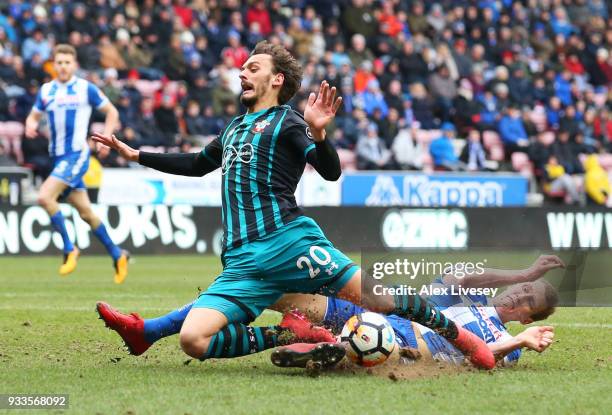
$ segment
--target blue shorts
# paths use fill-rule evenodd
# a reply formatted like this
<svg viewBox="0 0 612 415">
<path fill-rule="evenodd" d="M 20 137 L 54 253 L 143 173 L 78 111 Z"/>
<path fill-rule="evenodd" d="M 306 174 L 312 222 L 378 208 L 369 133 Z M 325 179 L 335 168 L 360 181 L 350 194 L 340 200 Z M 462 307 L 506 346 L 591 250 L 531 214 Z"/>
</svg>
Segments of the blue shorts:
<svg viewBox="0 0 612 415">
<path fill-rule="evenodd" d="M 83 177 L 87 171 L 89 166 L 89 149 L 86 148 L 79 152 L 75 152 L 52 158 L 54 167 L 50 175 L 65 183 L 68 187 L 61 196 L 65 197 L 73 190 L 78 190 L 85 191 L 86 187 L 83 180 Z"/>
<path fill-rule="evenodd" d="M 302 216 L 262 238 L 225 252 L 222 259 L 224 268 L 221 274 L 196 301 L 193 307 L 214 309 L 224 314 L 230 323 L 247 323 L 253 321 L 266 308 L 272 305 L 285 293 L 300 293 L 332 295 L 342 289 L 358 269 L 357 265 L 330 243 L 314 220 Z"/>
</svg>

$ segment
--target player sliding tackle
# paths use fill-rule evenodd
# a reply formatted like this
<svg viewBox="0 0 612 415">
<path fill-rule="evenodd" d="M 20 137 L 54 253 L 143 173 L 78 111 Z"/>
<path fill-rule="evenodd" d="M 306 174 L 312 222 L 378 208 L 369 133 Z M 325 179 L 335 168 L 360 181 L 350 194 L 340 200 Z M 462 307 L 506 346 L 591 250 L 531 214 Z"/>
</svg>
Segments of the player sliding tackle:
<svg viewBox="0 0 612 415">
<path fill-rule="evenodd" d="M 517 363 L 523 347 L 541 353 L 552 344 L 554 334 L 552 326 L 536 326 L 528 328 L 516 336 L 510 335 L 504 325 L 509 322 L 528 324 L 545 319 L 553 313 L 558 302 L 558 293 L 547 281 L 539 279 L 549 270 L 564 267 L 562 261 L 557 256 L 545 255 L 538 258 L 530 268 L 521 271 L 488 269 L 481 275 L 468 275 L 461 279 L 448 275 L 435 281 L 431 286 L 444 293 L 427 298 L 446 315 L 461 323 L 462 326 L 485 340 L 498 361 L 505 365 Z M 424 326 L 396 316 L 386 316 L 395 333 L 398 349 L 406 348 L 417 349 L 423 357 L 454 363 L 462 363 L 465 357 L 446 340 Z M 368 311 L 343 300 L 309 295 L 286 295 L 272 307 L 279 312 L 295 308 L 305 312 L 312 321 L 326 326 L 339 333 L 347 320 L 354 315 Z M 280 366 L 302 366 L 309 361 L 316 361 L 317 357 L 313 348 L 290 346 L 276 349 L 271 357 L 273 363 Z M 510 285 L 502 294 L 491 299 L 483 295 L 455 295 L 450 288 L 459 284 L 465 287 L 502 287 Z"/>
<path fill-rule="evenodd" d="M 184 351 L 193 358 L 236 357 L 278 346 L 280 333 L 291 332 L 298 341 L 309 342 L 334 341 L 333 336 L 321 328 L 312 328 L 309 322 L 288 314 L 279 327 L 253 327 L 247 325 L 285 293 L 320 293 L 337 297 L 385 314 L 393 314 L 418 322 L 442 335 L 463 352 L 479 367 L 492 368 L 495 364 L 493 355 L 482 340 L 437 312 L 431 304 L 418 296 L 400 295 L 374 296 L 370 290 L 362 290 L 362 277 L 358 266 L 329 242 L 316 223 L 302 214 L 295 201 L 294 193 L 307 161 L 327 180 L 337 180 L 341 173 L 338 155 L 326 138 L 325 127 L 332 121 L 342 101 L 325 80 L 317 93 L 309 96 L 303 117 L 285 105 L 299 89 L 303 71 L 293 56 L 282 47 L 265 41 L 258 44 L 239 72 L 242 88 L 241 101 L 248 109 L 247 113 L 233 119 L 220 134 L 198 154 L 155 154 L 134 150 L 113 136 L 94 135 L 93 139 L 118 151 L 124 158 L 167 173 L 190 176 L 202 176 L 220 167 L 222 171 L 222 216 L 224 229 L 223 272 L 194 303 L 181 327 L 180 342 Z"/>
<path fill-rule="evenodd" d="M 443 294 L 428 298 L 445 314 L 452 316 L 465 328 L 473 332 L 485 341 L 497 360 L 502 360 L 504 364 L 513 363 L 519 358 L 523 347 L 542 352 L 553 342 L 553 328 L 549 326 L 531 327 L 513 338 L 507 331 L 504 324 L 515 321 L 525 325 L 545 319 L 554 312 L 558 299 L 557 291 L 547 282 L 541 279 L 548 271 L 564 267 L 563 262 L 555 255 L 542 255 L 528 268 L 520 270 L 508 270 L 486 269 L 482 275 L 468 275 L 460 279 L 448 275 L 432 284 L 435 288 L 448 288 L 459 283 L 466 287 L 509 287 L 500 295 L 490 300 L 484 296 L 462 296 Z M 136 314 L 125 315 L 104 304 L 100 304 L 99 308 L 105 321 L 121 335 L 132 354 L 140 355 L 162 338 L 178 334 L 185 318 L 194 304 L 191 303 L 162 317 L 144 320 Z M 305 313 L 313 322 L 322 324 L 338 333 L 351 316 L 361 313 L 364 309 L 344 300 L 316 295 L 286 294 L 270 308 L 280 312 L 297 309 Z M 394 329 L 398 347 L 418 349 L 422 355 L 448 362 L 463 362 L 464 356 L 446 340 L 428 328 L 400 317 L 391 315 L 387 319 Z M 310 360 L 326 365 L 337 363 L 344 353 L 339 346 L 329 347 L 324 351 L 327 355 L 321 356 L 314 345 L 300 345 L 280 347 L 272 355 L 272 362 L 280 366 L 302 367 Z M 340 358 L 329 361 L 330 355 Z"/>
</svg>

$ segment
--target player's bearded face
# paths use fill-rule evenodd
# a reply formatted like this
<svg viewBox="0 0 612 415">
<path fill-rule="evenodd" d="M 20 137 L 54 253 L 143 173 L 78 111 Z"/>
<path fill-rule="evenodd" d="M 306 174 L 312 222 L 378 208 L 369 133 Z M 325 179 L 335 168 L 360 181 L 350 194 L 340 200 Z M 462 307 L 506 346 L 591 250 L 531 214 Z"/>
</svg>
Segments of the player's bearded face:
<svg viewBox="0 0 612 415">
<path fill-rule="evenodd" d="M 240 100 L 243 105 L 247 107 L 250 107 L 256 104 L 259 99 L 265 94 L 270 85 L 272 74 L 268 74 L 264 77 L 254 77 L 250 80 L 246 80 L 242 82 L 243 91 L 240 97 Z"/>
<path fill-rule="evenodd" d="M 272 93 L 273 84 L 275 77 L 273 73 L 273 64 L 271 56 L 264 54 L 258 54 L 250 57 L 241 69 L 240 78 L 241 79 L 242 93 L 240 97 L 241 103 L 247 107 L 251 107 L 268 94 Z"/>
<path fill-rule="evenodd" d="M 55 55 L 54 64 L 54 68 L 57 74 L 57 77 L 60 82 L 64 82 L 68 81 L 72 77 L 76 70 L 76 59 L 70 54 L 60 54 Z"/>
</svg>

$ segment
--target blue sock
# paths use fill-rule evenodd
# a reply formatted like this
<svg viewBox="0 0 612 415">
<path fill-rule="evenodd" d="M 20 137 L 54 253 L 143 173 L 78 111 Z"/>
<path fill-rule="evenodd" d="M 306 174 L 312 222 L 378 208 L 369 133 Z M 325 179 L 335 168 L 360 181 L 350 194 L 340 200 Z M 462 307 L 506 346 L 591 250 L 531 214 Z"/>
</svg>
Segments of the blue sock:
<svg viewBox="0 0 612 415">
<path fill-rule="evenodd" d="M 51 216 L 51 221 L 53 229 L 59 233 L 62 237 L 64 246 L 63 251 L 66 254 L 73 251 L 74 247 L 69 237 L 66 229 L 64 217 L 62 213 L 58 210 L 55 214 Z"/>
<path fill-rule="evenodd" d="M 162 338 L 179 333 L 183 323 L 187 315 L 191 309 L 195 301 L 188 304 L 161 317 L 152 319 L 146 319 L 144 322 L 144 333 L 146 341 L 152 344 Z"/>
<path fill-rule="evenodd" d="M 100 224 L 93 232 L 96 237 L 100 240 L 105 247 L 108 252 L 115 261 L 121 256 L 121 249 L 116 245 L 112 241 L 103 223 Z"/>
</svg>

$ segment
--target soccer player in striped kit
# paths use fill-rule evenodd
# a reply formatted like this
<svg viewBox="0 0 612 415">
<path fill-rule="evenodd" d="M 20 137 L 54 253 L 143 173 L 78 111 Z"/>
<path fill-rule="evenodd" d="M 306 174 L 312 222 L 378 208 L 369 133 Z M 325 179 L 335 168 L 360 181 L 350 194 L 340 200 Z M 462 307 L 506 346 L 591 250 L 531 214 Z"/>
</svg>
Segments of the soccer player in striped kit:
<svg viewBox="0 0 612 415">
<path fill-rule="evenodd" d="M 302 68 L 293 56 L 281 46 L 264 41 L 257 44 L 240 73 L 242 89 L 241 101 L 248 111 L 232 120 L 218 137 L 197 154 L 155 154 L 135 150 L 112 135 L 94 134 L 93 140 L 116 150 L 126 159 L 166 173 L 190 176 L 202 176 L 219 168 L 222 172 L 222 218 L 224 229 L 223 272 L 192 305 L 181 327 L 180 342 L 184 352 L 195 358 L 233 358 L 276 347 L 290 335 L 304 343 L 325 343 L 323 350 L 334 350 L 335 338 L 322 330 L 314 330 L 304 316 L 287 314 L 279 326 L 259 327 L 247 325 L 286 293 L 321 293 L 357 303 L 377 312 L 405 317 L 435 330 L 468 356 L 475 366 L 490 369 L 495 365 L 494 357 L 482 340 L 436 311 L 426 299 L 402 294 L 376 297 L 370 289 L 362 289 L 361 269 L 329 241 L 315 222 L 304 215 L 296 203 L 294 193 L 307 161 L 326 180 L 337 180 L 341 174 L 339 158 L 326 136 L 325 128 L 334 117 L 342 101 L 336 94 L 336 89 L 323 80 L 318 94 L 310 93 L 303 116 L 286 105 L 299 89 L 302 77 Z M 100 301 L 97 312 L 109 327 L 116 327 L 108 306 Z"/>
<path fill-rule="evenodd" d="M 26 120 L 26 137 L 31 138 L 36 136 L 41 118 L 46 114 L 50 132 L 49 152 L 54 166 L 50 175 L 44 182 L 39 192 L 38 203 L 49 213 L 53 228 L 62 236 L 63 244 L 64 260 L 59 270 L 60 275 L 65 276 L 76 270 L 79 249 L 72 243 L 66 229 L 64 218 L 60 210 L 58 199 L 62 197 L 76 208 L 81 218 L 90 225 L 94 234 L 103 244 L 112 258 L 115 269 L 114 281 L 118 284 L 122 283 L 127 275 L 128 253 L 113 243 L 104 225 L 93 211 L 83 180 L 89 164 L 89 147 L 87 141 L 88 126 L 93 108 L 105 114 L 105 133 L 111 135 L 118 123 L 118 112 L 103 93 L 93 84 L 75 75 L 77 68 L 76 51 L 71 45 L 59 44 L 53 50 L 54 67 L 57 74 L 56 79 L 43 85 L 40 89 L 31 112 Z"/>
</svg>

